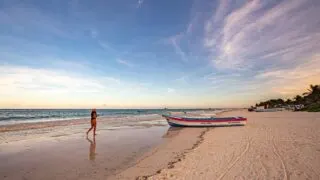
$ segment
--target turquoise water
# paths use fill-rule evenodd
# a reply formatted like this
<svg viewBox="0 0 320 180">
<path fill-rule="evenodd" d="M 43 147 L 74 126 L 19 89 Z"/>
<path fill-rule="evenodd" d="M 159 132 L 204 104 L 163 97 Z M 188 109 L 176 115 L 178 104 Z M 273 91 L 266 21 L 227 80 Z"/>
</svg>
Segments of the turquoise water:
<svg viewBox="0 0 320 180">
<path fill-rule="evenodd" d="M 28 122 L 50 121 L 61 120 L 73 119 L 90 118 L 91 109 L 0 109 L 0 125 L 6 124 L 10 124 Z M 169 110 L 161 109 L 97 109 L 98 116 L 113 116 L 122 117 L 134 115 L 164 114 L 168 111 L 173 112 L 193 111 L 204 110 L 202 109 L 167 109 Z"/>
</svg>

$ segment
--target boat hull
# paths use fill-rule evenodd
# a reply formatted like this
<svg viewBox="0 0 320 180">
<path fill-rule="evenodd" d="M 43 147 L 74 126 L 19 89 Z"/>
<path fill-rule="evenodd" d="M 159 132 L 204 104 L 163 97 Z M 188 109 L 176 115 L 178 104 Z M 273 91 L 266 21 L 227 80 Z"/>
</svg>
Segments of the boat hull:
<svg viewBox="0 0 320 180">
<path fill-rule="evenodd" d="M 235 117 L 215 118 L 192 118 L 176 117 L 165 115 L 162 116 L 167 120 L 167 121 L 170 126 L 175 127 L 209 127 L 228 126 L 243 126 L 246 124 L 247 120 L 246 118 L 240 117 Z"/>
</svg>

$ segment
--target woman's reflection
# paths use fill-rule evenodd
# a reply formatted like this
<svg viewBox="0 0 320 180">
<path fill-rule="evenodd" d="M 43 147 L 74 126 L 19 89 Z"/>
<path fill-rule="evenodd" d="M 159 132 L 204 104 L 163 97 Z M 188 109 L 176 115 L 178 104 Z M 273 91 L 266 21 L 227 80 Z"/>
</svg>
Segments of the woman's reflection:
<svg viewBox="0 0 320 180">
<path fill-rule="evenodd" d="M 88 137 L 87 135 L 87 139 L 90 143 L 89 152 L 89 159 L 93 161 L 95 160 L 96 152 L 95 153 L 96 149 L 96 145 L 95 136 L 93 136 L 93 141 L 88 138 Z"/>
</svg>

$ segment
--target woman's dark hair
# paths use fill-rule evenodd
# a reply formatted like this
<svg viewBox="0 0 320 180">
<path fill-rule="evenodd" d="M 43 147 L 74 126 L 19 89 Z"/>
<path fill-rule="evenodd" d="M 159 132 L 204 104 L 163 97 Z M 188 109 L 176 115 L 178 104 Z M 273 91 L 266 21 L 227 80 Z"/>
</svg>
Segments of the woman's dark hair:
<svg viewBox="0 0 320 180">
<path fill-rule="evenodd" d="M 97 113 L 95 109 L 93 110 L 92 110 L 91 114 L 91 118 L 94 118 L 94 113 L 96 118 L 97 117 Z"/>
</svg>

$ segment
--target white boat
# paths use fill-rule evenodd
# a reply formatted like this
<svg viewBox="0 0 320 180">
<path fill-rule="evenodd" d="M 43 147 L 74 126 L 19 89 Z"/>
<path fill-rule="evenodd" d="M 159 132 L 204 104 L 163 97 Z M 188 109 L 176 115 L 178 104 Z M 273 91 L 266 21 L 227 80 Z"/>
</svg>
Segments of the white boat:
<svg viewBox="0 0 320 180">
<path fill-rule="evenodd" d="M 202 127 L 221 126 L 242 126 L 246 124 L 247 120 L 246 118 L 242 117 L 213 117 L 207 118 L 199 117 L 193 118 L 195 117 L 182 117 L 167 115 L 162 115 L 167 121 L 170 126 L 177 127 Z"/>
<path fill-rule="evenodd" d="M 270 108 L 268 109 L 256 109 L 255 112 L 272 112 L 283 111 L 286 109 L 284 108 Z"/>
</svg>

